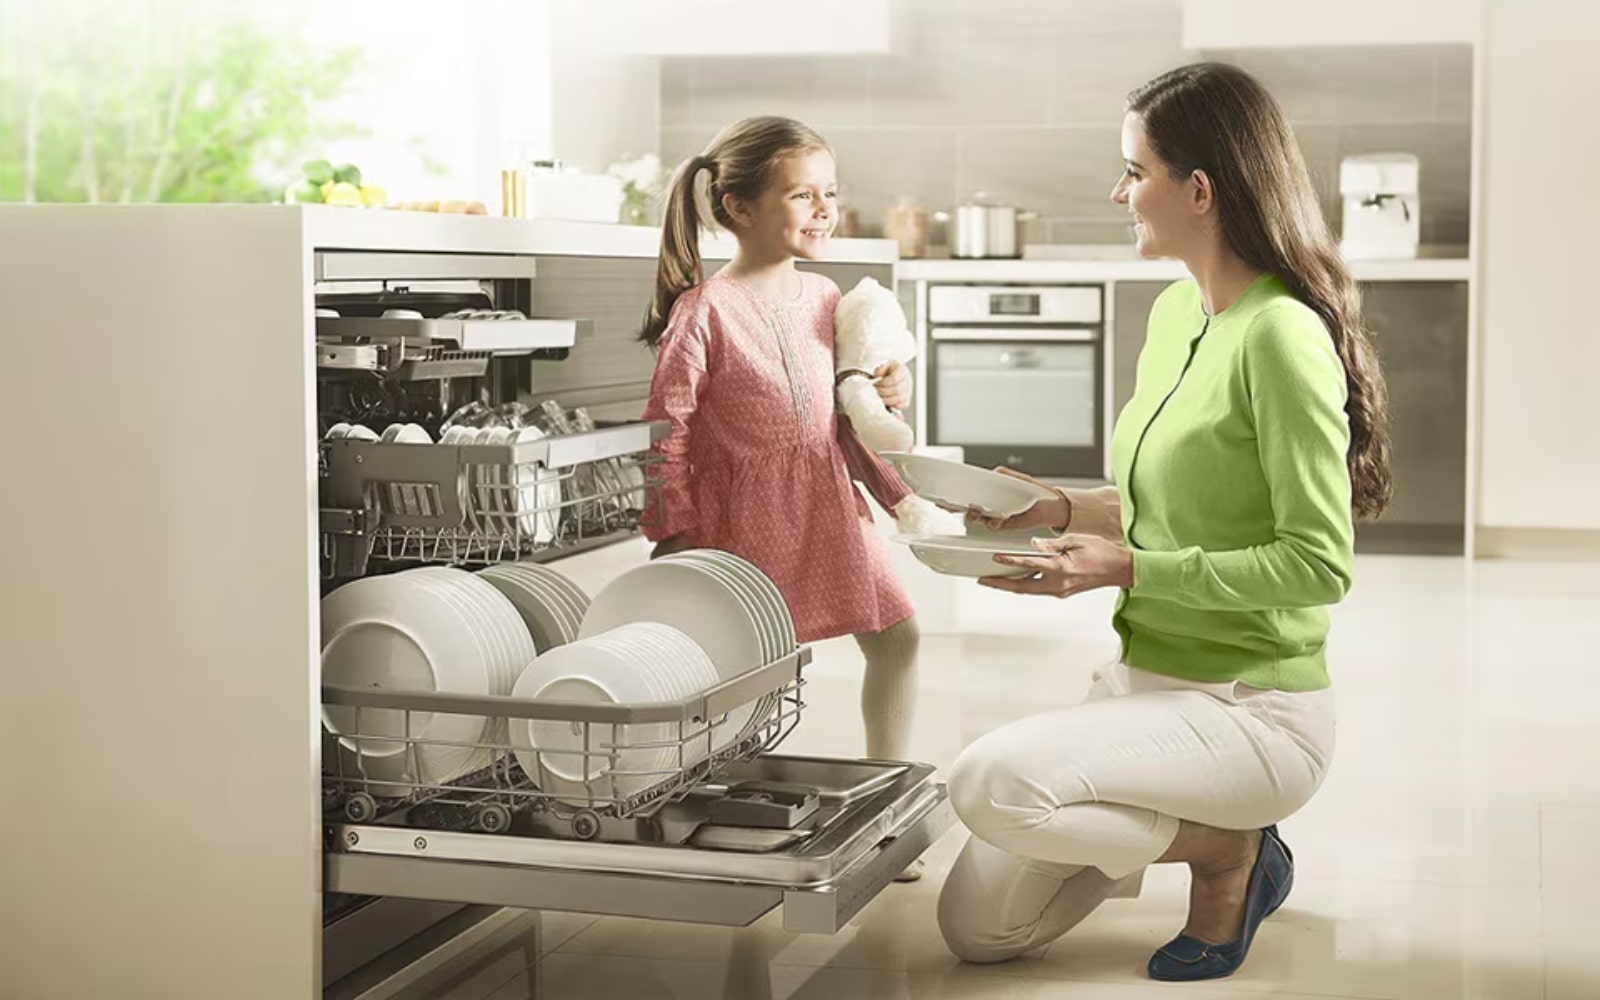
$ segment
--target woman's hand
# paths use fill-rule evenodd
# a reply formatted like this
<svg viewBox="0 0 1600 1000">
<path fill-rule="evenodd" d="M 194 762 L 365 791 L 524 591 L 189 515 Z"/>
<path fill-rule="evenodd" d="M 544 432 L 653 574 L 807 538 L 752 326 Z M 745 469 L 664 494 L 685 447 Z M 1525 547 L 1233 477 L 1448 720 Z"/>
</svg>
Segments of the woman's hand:
<svg viewBox="0 0 1600 1000">
<path fill-rule="evenodd" d="M 968 524 L 976 523 L 991 531 L 1005 531 L 1030 530 L 1043 527 L 1057 532 L 1065 530 L 1069 525 L 1072 511 L 1070 501 L 1058 491 L 1051 490 L 1052 498 L 1039 500 L 1020 513 L 1007 517 L 990 517 L 976 510 L 965 511 Z M 1027 475 L 1004 467 L 997 467 L 996 472 L 1049 490 L 1047 486 Z"/>
<path fill-rule="evenodd" d="M 904 410 L 911 402 L 912 380 L 908 369 L 898 361 L 891 360 L 873 372 L 875 387 L 886 408 L 893 410 Z"/>
<path fill-rule="evenodd" d="M 649 559 L 654 560 L 665 556 L 695 548 L 693 541 L 687 531 L 663 540 L 655 545 Z"/>
<path fill-rule="evenodd" d="M 979 582 L 985 586 L 1016 593 L 1048 595 L 1063 598 L 1091 590 L 1110 586 L 1130 588 L 1134 585 L 1133 556 L 1129 549 L 1094 535 L 1067 534 L 1051 539 L 1035 539 L 1033 544 L 1042 554 L 1038 556 L 996 555 L 995 561 L 1001 564 L 1031 570 L 1031 576 L 1018 578 L 984 577 Z"/>
</svg>

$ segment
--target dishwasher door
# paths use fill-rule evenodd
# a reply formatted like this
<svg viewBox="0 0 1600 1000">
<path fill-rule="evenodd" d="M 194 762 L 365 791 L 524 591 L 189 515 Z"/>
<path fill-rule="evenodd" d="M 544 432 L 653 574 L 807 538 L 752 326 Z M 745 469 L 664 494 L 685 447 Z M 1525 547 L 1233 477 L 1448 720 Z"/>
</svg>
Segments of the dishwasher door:
<svg viewBox="0 0 1600 1000">
<path fill-rule="evenodd" d="M 781 905 L 787 931 L 830 934 L 842 927 L 953 824 L 953 813 L 931 765 L 896 762 L 764 755 L 736 764 L 713 785 L 698 789 L 677 806 L 691 812 L 717 797 L 719 788 L 750 779 L 802 784 L 818 789 L 820 807 L 794 831 L 760 831 L 739 827 L 703 827 L 685 843 L 605 842 L 418 828 L 397 823 L 337 824 L 329 826 L 324 887 L 332 892 L 637 917 L 742 927 Z"/>
</svg>

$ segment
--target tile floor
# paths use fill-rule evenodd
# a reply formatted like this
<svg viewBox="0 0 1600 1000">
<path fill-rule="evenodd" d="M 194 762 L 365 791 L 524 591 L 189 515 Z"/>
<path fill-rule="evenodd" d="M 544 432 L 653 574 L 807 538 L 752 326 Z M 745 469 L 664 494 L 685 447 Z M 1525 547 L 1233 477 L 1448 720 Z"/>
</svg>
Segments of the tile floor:
<svg viewBox="0 0 1600 1000">
<path fill-rule="evenodd" d="M 1335 612 L 1331 655 L 1340 712 L 1339 749 L 1320 796 L 1282 827 L 1299 860 L 1295 895 L 1262 929 L 1246 967 L 1232 979 L 1198 986 L 1165 986 L 1144 979 L 1144 958 L 1183 923 L 1187 879 L 1174 865 L 1153 869 L 1140 899 L 1110 902 L 1063 941 L 1013 963 L 981 968 L 962 965 L 944 949 L 935 925 L 933 901 L 966 833 L 956 828 L 928 853 L 928 875 L 920 884 L 891 886 L 845 930 L 831 937 L 788 935 L 775 914 L 741 930 L 547 913 L 537 948 L 526 917 L 416 987 L 410 999 L 727 998 L 731 1000 L 928 998 L 1145 1000 L 1169 995 L 1201 1000 L 1244 997 L 1565 1000 L 1600 998 L 1600 915 L 1600 724 L 1600 566 L 1367 557 L 1358 560 L 1357 590 Z M 1012 597 L 971 587 L 960 590 L 957 633 L 925 637 L 914 757 L 944 766 L 974 737 L 1008 720 L 1080 699 L 1093 666 L 1115 655 L 1107 592 L 1063 602 Z M 818 645 L 808 687 L 809 713 L 785 750 L 846 756 L 861 752 L 858 655 L 849 640 Z"/>
</svg>

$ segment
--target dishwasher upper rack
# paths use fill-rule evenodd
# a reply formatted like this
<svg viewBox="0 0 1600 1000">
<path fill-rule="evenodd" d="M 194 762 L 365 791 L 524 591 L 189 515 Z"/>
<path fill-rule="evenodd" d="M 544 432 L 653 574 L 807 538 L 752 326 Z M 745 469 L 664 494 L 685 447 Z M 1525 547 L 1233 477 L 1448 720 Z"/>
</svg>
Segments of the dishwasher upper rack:
<svg viewBox="0 0 1600 1000">
<path fill-rule="evenodd" d="M 397 564 L 485 565 L 519 559 L 542 550 L 577 544 L 637 528 L 649 509 L 659 510 L 663 458 L 649 449 L 670 431 L 666 421 L 632 423 L 505 444 L 414 444 L 343 439 L 320 442 L 322 500 L 321 523 L 323 575 L 329 579 L 365 576 L 372 559 Z"/>
<path fill-rule="evenodd" d="M 401 692 L 323 684 L 322 707 L 353 709 L 356 723 L 340 736 L 324 740 L 323 803 L 330 823 L 382 821 L 425 829 L 461 829 L 577 839 L 662 839 L 660 813 L 692 789 L 713 781 L 735 761 L 752 759 L 777 747 L 794 730 L 803 707 L 803 668 L 811 662 L 811 649 L 802 645 L 790 654 L 679 701 L 626 704 L 545 701 L 514 697 Z M 582 750 L 540 750 L 539 754 L 584 762 L 605 761 L 609 775 L 585 780 L 580 789 L 544 790 L 522 768 L 507 732 L 512 720 L 567 723 L 582 735 Z M 484 738 L 468 742 L 428 738 L 417 715 L 468 715 L 485 719 Z M 433 781 L 421 756 L 428 747 L 470 753 L 472 762 L 464 773 Z M 389 774 L 374 774 L 354 747 L 374 743 L 399 748 Z M 715 746 L 716 735 L 731 711 L 754 704 L 752 722 L 727 746 Z M 673 761 L 663 767 L 621 769 L 623 755 L 636 750 L 666 751 Z M 669 730 L 670 735 L 630 740 L 620 727 L 655 724 Z M 619 795 L 609 783 L 615 777 L 644 779 L 644 786 Z"/>
</svg>

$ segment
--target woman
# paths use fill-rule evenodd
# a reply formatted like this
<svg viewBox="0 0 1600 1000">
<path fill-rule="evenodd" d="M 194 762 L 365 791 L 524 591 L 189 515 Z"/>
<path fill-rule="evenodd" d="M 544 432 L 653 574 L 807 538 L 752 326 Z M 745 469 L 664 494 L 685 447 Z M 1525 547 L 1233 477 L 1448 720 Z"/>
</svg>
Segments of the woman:
<svg viewBox="0 0 1600 1000">
<path fill-rule="evenodd" d="M 1329 605 L 1343 598 L 1351 582 L 1353 518 L 1378 516 L 1390 494 L 1383 379 L 1360 323 L 1358 291 L 1338 256 L 1292 133 L 1276 101 L 1246 72 L 1226 65 L 1200 64 L 1168 72 L 1130 95 L 1121 139 L 1127 166 L 1111 197 L 1131 212 L 1140 255 L 1182 259 L 1193 278 L 1168 287 L 1153 307 L 1133 397 L 1120 415 L 1112 446 L 1117 487 L 1061 494 L 991 528 L 1052 528 L 1066 533 L 1036 544 L 1042 555 L 996 559 L 1033 572 L 1019 579 L 988 578 L 997 589 L 1062 597 L 1109 585 L 1123 589 L 1112 621 L 1122 641 L 1119 662 L 1099 672 L 1085 703 L 1020 721 L 978 739 L 956 761 L 948 783 L 955 808 L 973 834 L 942 890 L 940 926 L 951 949 L 969 962 L 1000 962 L 1056 940 L 1110 896 L 1136 894 L 1142 870 L 1151 863 L 1186 863 L 1192 876 L 1187 926 L 1148 961 L 1151 977 L 1168 981 L 1228 976 L 1242 964 L 1259 923 L 1284 902 L 1292 884 L 1294 860 L 1274 825 L 1303 806 L 1322 783 L 1333 747 L 1333 706 L 1325 660 Z"/>
</svg>

